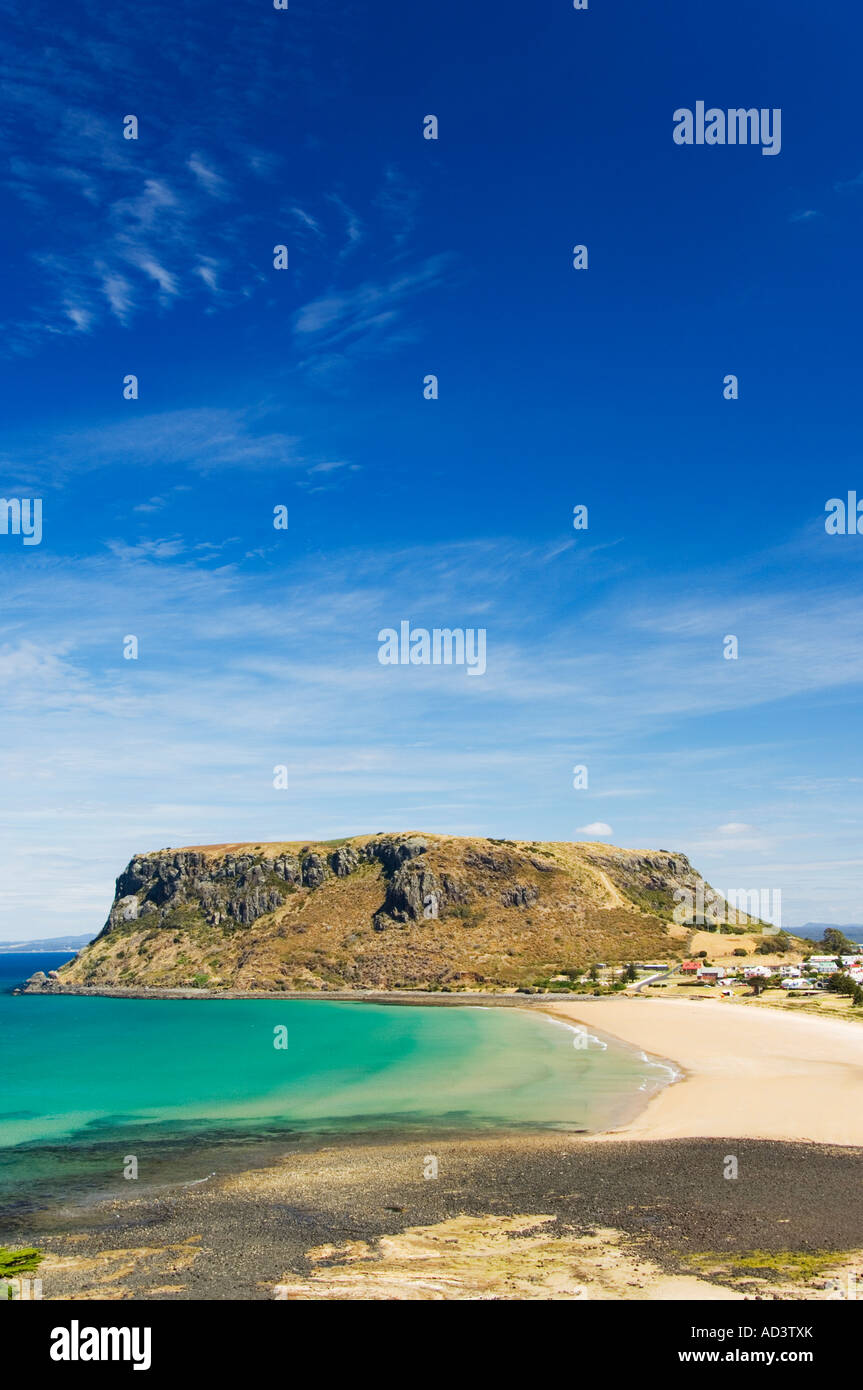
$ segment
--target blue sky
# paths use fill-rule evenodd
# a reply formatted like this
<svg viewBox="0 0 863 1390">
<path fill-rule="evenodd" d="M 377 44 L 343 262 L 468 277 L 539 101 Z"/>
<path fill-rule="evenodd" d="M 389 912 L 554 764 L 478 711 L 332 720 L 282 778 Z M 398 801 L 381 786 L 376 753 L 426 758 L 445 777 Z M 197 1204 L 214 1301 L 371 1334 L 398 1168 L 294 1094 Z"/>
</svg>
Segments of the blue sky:
<svg viewBox="0 0 863 1390">
<path fill-rule="evenodd" d="M 42 545 L 0 534 L 3 819 L 0 936 L 46 935 L 101 926 L 118 872 L 134 852 L 189 843 L 324 837 L 394 828 L 547 839 L 592 839 L 685 851 L 718 888 L 781 889 L 784 921 L 861 921 L 861 536 L 826 536 L 824 502 L 859 487 L 863 190 L 857 59 L 863 24 L 846 6 L 735 1 L 706 14 L 686 0 L 521 4 L 292 3 L 281 13 L 256 0 L 182 7 L 145 0 L 131 9 L 78 1 L 42 11 L 2 2 L 2 496 L 43 498 Z M 485 627 L 489 670 L 473 681 L 462 668 L 380 666 L 377 632 L 404 619 L 426 627 Z M 672 112 L 696 104 L 782 108 L 782 150 L 675 145 Z M 572 531 L 574 504 L 589 506 L 589 530 Z M 589 270 L 572 270 L 573 244 L 588 245 Z M 439 375 L 440 399 L 423 400 L 425 374 Z M 740 399 L 723 400 L 725 374 L 739 375 Z M 122 399 L 125 374 L 139 376 L 139 400 Z M 274 245 L 289 246 L 289 270 L 273 270 Z M 725 634 L 739 636 L 739 660 L 723 660 Z M 422 139 L 426 114 L 439 116 L 439 140 Z M 589 788 L 572 789 L 573 765 L 588 766 Z M 138 116 L 139 139 L 123 140 L 123 116 Z M 289 530 L 273 530 L 275 505 L 289 507 Z M 139 637 L 139 660 L 123 660 L 125 635 Z M 272 787 L 276 764 L 289 768 L 288 790 Z"/>
</svg>

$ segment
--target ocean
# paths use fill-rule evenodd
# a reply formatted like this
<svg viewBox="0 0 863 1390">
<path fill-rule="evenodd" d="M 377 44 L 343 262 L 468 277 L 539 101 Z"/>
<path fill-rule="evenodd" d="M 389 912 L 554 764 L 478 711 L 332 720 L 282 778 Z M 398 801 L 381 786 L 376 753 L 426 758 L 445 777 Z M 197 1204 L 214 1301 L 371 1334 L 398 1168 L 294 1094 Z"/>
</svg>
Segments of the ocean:
<svg viewBox="0 0 863 1390">
<path fill-rule="evenodd" d="M 198 1181 L 284 1153 L 287 1145 L 333 1136 L 391 1133 L 427 1135 L 549 1128 L 590 1132 L 620 1123 L 671 1077 L 669 1069 L 618 1043 L 587 1036 L 585 1047 L 575 1046 L 576 1032 L 558 1019 L 514 1008 L 393 1006 L 327 1001 L 141 1000 L 64 996 L 18 996 L 0 992 L 3 1065 L 0 1083 L 0 1205 L 14 1212 L 82 1197 L 131 1196 L 130 1158 L 142 1185 Z M 8 991 L 36 969 L 55 969 L 68 955 L 0 955 L 0 988 Z"/>
</svg>

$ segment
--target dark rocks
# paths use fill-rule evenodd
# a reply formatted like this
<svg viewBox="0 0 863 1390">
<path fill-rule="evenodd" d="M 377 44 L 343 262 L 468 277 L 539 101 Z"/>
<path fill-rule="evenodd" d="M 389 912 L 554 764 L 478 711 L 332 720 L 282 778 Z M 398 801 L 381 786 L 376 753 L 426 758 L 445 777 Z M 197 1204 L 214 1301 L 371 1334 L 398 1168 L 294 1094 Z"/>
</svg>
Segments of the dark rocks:
<svg viewBox="0 0 863 1390">
<path fill-rule="evenodd" d="M 349 846 L 343 846 L 335 850 L 330 859 L 330 864 L 337 877 L 346 877 L 356 869 L 359 863 L 359 857 L 356 851 Z"/>
<path fill-rule="evenodd" d="M 23 989 L 17 992 L 27 994 L 51 994 L 63 992 L 64 988 L 56 971 L 52 971 L 47 975 L 41 971 L 36 971 L 24 984 Z"/>
<path fill-rule="evenodd" d="M 277 890 L 273 888 L 268 889 L 253 887 L 235 897 L 229 898 L 226 905 L 227 916 L 242 925 L 250 925 L 260 917 L 275 910 L 284 904 L 284 896 Z"/>
<path fill-rule="evenodd" d="M 396 871 L 389 884 L 383 911 L 396 921 L 417 921 L 423 919 L 425 900 L 433 895 L 439 904 L 441 889 L 437 875 L 413 865 L 404 865 Z"/>
<path fill-rule="evenodd" d="M 134 858 L 117 880 L 117 895 L 102 935 L 116 928 L 145 917 L 157 919 L 152 925 L 164 924 L 173 929 L 186 923 L 175 915 L 178 909 L 185 909 L 193 922 L 195 914 L 212 925 L 223 925 L 229 922 L 248 925 L 282 905 L 285 900 L 273 878 L 292 884 L 300 882 L 300 865 L 296 856 L 286 854 L 271 862 L 251 853 L 227 854 L 215 860 L 197 851 L 178 851 Z"/>
<path fill-rule="evenodd" d="M 116 899 L 139 893 L 145 888 L 149 899 L 162 904 L 175 894 L 180 883 L 204 869 L 205 859 L 201 852 L 181 851 L 166 856 L 134 858 L 116 881 Z"/>
<path fill-rule="evenodd" d="M 136 894 L 129 894 L 118 899 L 112 907 L 109 919 L 111 926 L 138 919 L 139 914 L 139 902 Z"/>
<path fill-rule="evenodd" d="M 407 861 L 427 852 L 429 843 L 420 837 L 412 836 L 399 839 L 389 837 L 369 842 L 364 851 L 366 859 L 376 859 L 381 863 L 388 874 L 393 874 Z"/>
<path fill-rule="evenodd" d="M 537 902 L 539 895 L 538 889 L 533 885 L 525 885 L 516 883 L 511 887 L 502 891 L 501 896 L 502 905 L 509 907 L 513 906 L 520 907 L 530 906 Z"/>
<path fill-rule="evenodd" d="M 328 874 L 328 869 L 322 857 L 312 851 L 304 859 L 302 865 L 302 882 L 304 886 L 311 888 L 317 888 L 323 883 Z"/>
<path fill-rule="evenodd" d="M 462 882 L 447 874 L 438 875 L 409 858 L 404 860 L 392 875 L 387 885 L 384 904 L 373 920 L 374 930 L 381 931 L 392 925 L 436 920 L 445 908 L 466 904 L 470 899 L 470 894 Z"/>
<path fill-rule="evenodd" d="M 299 859 L 292 855 L 285 855 L 272 861 L 272 871 L 287 883 L 296 884 L 300 882 L 300 866 Z"/>
<path fill-rule="evenodd" d="M 444 872 L 441 876 L 441 906 L 453 906 L 468 905 L 471 895 L 464 881 Z"/>
</svg>

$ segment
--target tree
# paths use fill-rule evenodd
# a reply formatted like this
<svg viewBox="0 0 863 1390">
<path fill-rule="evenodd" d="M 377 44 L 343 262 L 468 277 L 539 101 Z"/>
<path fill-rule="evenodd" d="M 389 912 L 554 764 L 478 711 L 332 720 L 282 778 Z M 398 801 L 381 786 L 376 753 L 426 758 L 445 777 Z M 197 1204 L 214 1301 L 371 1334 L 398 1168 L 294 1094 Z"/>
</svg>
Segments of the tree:
<svg viewBox="0 0 863 1390">
<path fill-rule="evenodd" d="M 752 976 L 750 982 L 753 992 L 756 996 L 760 995 L 768 986 L 768 979 L 762 976 Z"/>
<path fill-rule="evenodd" d="M 589 969 L 588 974 L 590 979 L 595 982 L 599 977 L 599 969 L 596 964 L 592 964 Z"/>
<path fill-rule="evenodd" d="M 856 1004 L 856 992 L 861 988 L 846 971 L 838 971 L 827 978 L 827 987 L 830 991 L 851 996 Z"/>
<path fill-rule="evenodd" d="M 633 962 L 630 962 L 627 966 L 625 972 L 625 980 L 631 983 L 636 981 L 638 977 L 638 972 Z"/>
<path fill-rule="evenodd" d="M 820 945 L 824 953 L 833 955 L 854 954 L 857 950 L 855 944 L 849 940 L 839 928 L 827 927 L 824 932 Z"/>
</svg>

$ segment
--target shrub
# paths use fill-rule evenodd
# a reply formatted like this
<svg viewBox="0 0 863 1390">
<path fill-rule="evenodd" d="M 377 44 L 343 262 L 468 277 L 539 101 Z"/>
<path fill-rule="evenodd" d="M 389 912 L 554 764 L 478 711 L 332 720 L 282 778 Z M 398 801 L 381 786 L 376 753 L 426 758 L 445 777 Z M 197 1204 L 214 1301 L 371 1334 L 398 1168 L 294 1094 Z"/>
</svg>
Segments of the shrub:
<svg viewBox="0 0 863 1390">
<path fill-rule="evenodd" d="M 0 1247 L 0 1280 L 12 1280 L 35 1273 L 44 1257 L 44 1253 L 33 1247 L 22 1248 L 18 1250 L 12 1250 L 5 1247 Z M 7 1301 L 13 1299 L 13 1290 L 11 1284 L 6 1286 L 5 1295 Z M 4 1293 L 0 1287 L 0 1297 L 4 1297 Z"/>
</svg>

